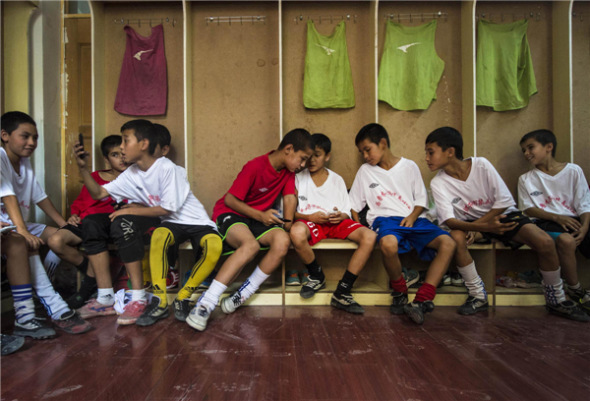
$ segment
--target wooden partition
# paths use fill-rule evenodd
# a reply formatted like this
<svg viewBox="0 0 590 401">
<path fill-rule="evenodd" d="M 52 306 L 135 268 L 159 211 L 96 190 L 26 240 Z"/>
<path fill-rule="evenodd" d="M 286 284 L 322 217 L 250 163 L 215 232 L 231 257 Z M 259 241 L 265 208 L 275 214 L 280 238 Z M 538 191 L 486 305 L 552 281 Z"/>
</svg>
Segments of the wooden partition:
<svg viewBox="0 0 590 401">
<path fill-rule="evenodd" d="M 572 28 L 572 34 L 573 106 L 573 162 L 581 166 L 586 176 L 586 180 L 590 179 L 590 159 L 589 155 L 590 147 L 590 107 L 589 103 L 590 87 L 590 76 L 589 72 L 590 62 L 590 2 L 584 1 L 575 1 L 573 5 Z M 565 142 L 563 146 L 569 146 Z"/>
</svg>

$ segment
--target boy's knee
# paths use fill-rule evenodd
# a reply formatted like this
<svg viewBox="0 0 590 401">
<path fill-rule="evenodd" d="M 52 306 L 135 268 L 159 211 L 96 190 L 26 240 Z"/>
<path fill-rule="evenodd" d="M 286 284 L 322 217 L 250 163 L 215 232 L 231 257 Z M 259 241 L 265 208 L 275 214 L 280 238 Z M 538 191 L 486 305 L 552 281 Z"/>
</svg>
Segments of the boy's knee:
<svg viewBox="0 0 590 401">
<path fill-rule="evenodd" d="M 206 258 L 211 260 L 213 259 L 218 260 L 221 255 L 223 246 L 221 238 L 215 234 L 207 234 L 201 238 L 200 245 L 203 250 L 204 250 Z"/>
<path fill-rule="evenodd" d="M 151 238 L 151 243 L 158 246 L 159 249 L 166 244 L 166 248 L 175 243 L 175 240 L 172 231 L 166 227 L 158 227 L 153 231 Z"/>
<path fill-rule="evenodd" d="M 398 252 L 398 244 L 397 240 L 394 236 L 390 235 L 388 235 L 384 237 L 379 241 L 380 248 L 383 254 L 387 256 L 392 256 L 397 254 Z"/>
<path fill-rule="evenodd" d="M 455 240 L 449 236 L 445 235 L 442 235 L 440 241 L 440 245 L 438 251 L 440 253 L 450 254 L 454 254 L 457 248 L 457 244 Z"/>
<path fill-rule="evenodd" d="M 456 243 L 456 247 L 458 248 L 467 246 L 466 234 L 464 231 L 458 230 L 451 230 L 450 234 L 452 238 L 452 240 Z"/>
<path fill-rule="evenodd" d="M 238 247 L 240 248 L 236 249 L 244 253 L 249 257 L 253 257 L 259 252 L 260 248 L 260 244 L 253 238 L 250 240 L 245 241 Z"/>
<path fill-rule="evenodd" d="M 59 231 L 54 234 L 48 238 L 47 243 L 47 244 L 51 250 L 56 251 L 60 251 L 67 245 L 66 242 L 65 238 L 63 238 Z"/>
<path fill-rule="evenodd" d="M 307 242 L 307 228 L 306 226 L 302 224 L 296 223 L 297 224 L 293 225 L 289 233 L 290 238 L 293 242 L 295 244 L 299 244 L 303 242 Z"/>
<path fill-rule="evenodd" d="M 273 239 L 270 245 L 273 250 L 280 253 L 282 255 L 286 255 L 289 249 L 291 242 L 289 235 L 285 232 L 279 232 Z"/>
<path fill-rule="evenodd" d="M 359 245 L 362 246 L 373 247 L 376 241 L 377 235 L 375 232 L 369 229 L 365 228 L 361 228 L 362 231 L 361 236 L 361 240 Z"/>
<path fill-rule="evenodd" d="M 577 247 L 575 240 L 572 235 L 568 234 L 569 233 L 560 234 L 557 238 L 556 244 L 559 250 L 562 251 L 571 251 L 575 252 L 575 251 Z"/>
</svg>

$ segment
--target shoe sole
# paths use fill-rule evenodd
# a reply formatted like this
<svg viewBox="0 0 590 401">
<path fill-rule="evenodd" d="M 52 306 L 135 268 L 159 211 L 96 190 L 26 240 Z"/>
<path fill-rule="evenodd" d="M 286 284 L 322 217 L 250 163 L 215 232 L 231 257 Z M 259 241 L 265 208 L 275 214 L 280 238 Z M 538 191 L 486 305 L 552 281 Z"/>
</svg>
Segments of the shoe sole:
<svg viewBox="0 0 590 401">
<path fill-rule="evenodd" d="M 85 325 L 81 326 L 76 326 L 69 328 L 63 328 L 57 325 L 55 326 L 57 327 L 66 333 L 74 335 L 81 334 L 85 333 L 91 330 L 94 327 L 87 323 Z"/>
<path fill-rule="evenodd" d="M 424 322 L 424 313 L 423 311 L 419 311 L 418 308 L 411 307 L 408 303 L 404 307 L 404 313 L 415 323 L 421 326 Z"/>
<path fill-rule="evenodd" d="M 2 347 L 1 354 L 3 356 L 9 355 L 17 351 L 23 346 L 25 341 L 24 337 L 18 336 L 19 338 L 13 340 L 10 345 Z"/>
<path fill-rule="evenodd" d="M 165 319 L 169 317 L 169 312 L 167 309 L 167 312 L 161 315 L 156 317 L 155 320 L 152 320 L 144 322 L 140 320 L 140 318 L 137 319 L 136 324 L 137 325 L 143 327 L 151 326 L 160 320 Z"/>
<path fill-rule="evenodd" d="M 207 324 L 205 323 L 204 325 L 198 322 L 193 321 L 190 317 L 187 317 L 186 322 L 189 326 L 198 331 L 204 331 L 206 328 Z"/>
<path fill-rule="evenodd" d="M 361 307 L 360 311 L 359 309 L 355 310 L 354 309 L 350 309 L 350 306 L 344 305 L 336 301 L 332 300 L 330 305 L 335 308 L 338 309 L 345 311 L 352 314 L 364 314 L 364 309 Z"/>
<path fill-rule="evenodd" d="M 21 337 L 28 337 L 32 338 L 36 340 L 47 339 L 55 337 L 58 334 L 53 330 L 49 329 L 49 332 L 44 334 L 36 334 L 28 332 L 22 332 L 14 330 L 13 335 Z"/>
<path fill-rule="evenodd" d="M 302 284 L 299 282 L 286 282 L 285 285 L 288 286 L 299 286 Z"/>
<path fill-rule="evenodd" d="M 481 306 L 475 309 L 471 309 L 468 311 L 463 311 L 459 309 L 458 308 L 457 313 L 463 316 L 468 316 L 473 315 L 477 313 L 487 311 L 489 308 L 489 304 L 484 305 L 486 306 Z"/>
<path fill-rule="evenodd" d="M 78 311 L 77 311 L 80 317 L 80 318 L 85 319 L 104 316 L 112 316 L 117 314 L 117 313 L 113 308 L 113 310 L 102 312 L 98 312 L 90 314 L 83 314 Z"/>
<path fill-rule="evenodd" d="M 117 320 L 117 324 L 122 325 L 132 325 L 136 323 L 139 318 L 124 318 L 120 317 L 122 316 L 121 314 Z"/>
<path fill-rule="evenodd" d="M 313 297 L 317 292 L 325 288 L 326 287 L 326 283 L 324 282 L 320 287 L 312 292 L 310 292 L 302 293 L 300 290 L 300 296 L 305 299 L 309 299 Z M 310 288 L 308 287 L 307 287 L 305 288 Z"/>
<path fill-rule="evenodd" d="M 563 313 L 554 309 L 550 308 L 549 306 L 545 305 L 546 310 L 551 313 L 557 316 L 566 318 L 570 320 L 581 322 L 590 322 L 590 318 L 587 314 L 581 315 L 575 315 Z"/>
</svg>

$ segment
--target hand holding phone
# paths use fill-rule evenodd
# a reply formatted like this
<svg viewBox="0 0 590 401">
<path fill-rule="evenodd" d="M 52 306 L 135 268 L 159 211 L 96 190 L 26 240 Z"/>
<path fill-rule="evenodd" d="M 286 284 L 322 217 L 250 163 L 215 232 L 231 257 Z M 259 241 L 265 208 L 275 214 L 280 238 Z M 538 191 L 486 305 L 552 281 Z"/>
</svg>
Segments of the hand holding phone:
<svg viewBox="0 0 590 401">
<path fill-rule="evenodd" d="M 79 143 L 82 148 L 83 151 L 84 149 L 84 141 L 83 134 L 81 133 L 79 133 L 79 135 L 78 139 Z M 82 159 L 84 159 L 86 155 L 85 154 L 81 154 L 79 157 Z"/>
</svg>

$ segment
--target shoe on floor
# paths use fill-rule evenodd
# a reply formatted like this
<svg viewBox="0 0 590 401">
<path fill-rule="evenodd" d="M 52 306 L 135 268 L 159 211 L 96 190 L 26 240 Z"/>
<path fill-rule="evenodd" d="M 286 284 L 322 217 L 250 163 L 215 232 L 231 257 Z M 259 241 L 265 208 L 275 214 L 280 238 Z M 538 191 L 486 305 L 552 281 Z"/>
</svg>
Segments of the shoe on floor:
<svg viewBox="0 0 590 401">
<path fill-rule="evenodd" d="M 95 278 L 87 276 L 85 276 L 81 282 L 80 289 L 66 300 L 66 302 L 71 309 L 75 310 L 83 307 L 86 302 L 95 294 L 97 290 L 97 286 Z"/>
<path fill-rule="evenodd" d="M 449 286 L 452 284 L 451 277 L 449 274 L 444 274 L 441 280 L 440 286 Z"/>
<path fill-rule="evenodd" d="M 562 302 L 555 305 L 546 304 L 545 306 L 548 311 L 559 316 L 567 318 L 573 320 L 581 322 L 590 322 L 590 317 L 583 309 L 571 300 L 567 300 Z"/>
<path fill-rule="evenodd" d="M 483 299 L 476 298 L 472 296 L 468 296 L 466 302 L 458 308 L 457 312 L 462 315 L 472 315 L 478 312 L 487 310 L 489 308 L 489 304 L 487 298 Z"/>
<path fill-rule="evenodd" d="M 92 329 L 92 326 L 82 318 L 74 311 L 70 310 L 71 311 L 66 312 L 58 319 L 53 320 L 53 323 L 59 328 L 69 334 L 81 334 L 86 332 Z"/>
<path fill-rule="evenodd" d="M 299 274 L 297 270 L 290 270 L 286 272 L 286 277 L 285 284 L 288 286 L 297 286 L 301 285 L 301 282 L 299 278 Z"/>
<path fill-rule="evenodd" d="M 406 293 L 405 293 L 394 291 L 392 294 L 393 297 L 391 306 L 390 307 L 390 313 L 395 315 L 399 315 L 404 314 L 404 307 L 408 302 L 408 297 Z"/>
<path fill-rule="evenodd" d="M 77 311 L 79 315 L 82 319 L 86 319 L 94 317 L 101 316 L 115 315 L 117 313 L 112 305 L 104 305 L 99 303 L 96 298 L 93 298 L 80 308 Z"/>
<path fill-rule="evenodd" d="M 145 309 L 142 315 L 137 319 L 136 324 L 143 327 L 152 325 L 158 321 L 158 320 L 167 318 L 169 315 L 169 310 L 168 306 L 164 307 L 159 307 L 159 299 L 156 297 L 154 297 L 149 305 Z"/>
<path fill-rule="evenodd" d="M 166 288 L 169 289 L 176 288 L 179 282 L 180 277 L 177 271 L 173 269 L 169 269 L 166 280 Z"/>
<path fill-rule="evenodd" d="M 590 314 L 590 290 L 586 290 L 582 288 L 576 289 L 572 289 L 568 286 L 566 286 L 566 292 L 570 299 L 578 304 L 585 312 Z"/>
<path fill-rule="evenodd" d="M 143 300 L 133 301 L 129 302 L 126 306 L 123 314 L 118 317 L 117 322 L 120 325 L 128 325 L 135 324 L 138 318 L 142 315 L 145 310 L 147 306 L 147 302 Z"/>
<path fill-rule="evenodd" d="M 325 277 L 321 279 L 316 279 L 309 275 L 307 283 L 306 282 L 302 287 L 300 291 L 300 296 L 305 299 L 308 299 L 314 296 L 316 292 L 320 290 L 326 286 L 326 282 Z"/>
<path fill-rule="evenodd" d="M 3 356 L 11 354 L 15 352 L 23 346 L 25 341 L 24 337 L 13 335 L 9 335 L 1 334 L 1 342 L 0 340 L 1 348 L 1 355 Z"/>
<path fill-rule="evenodd" d="M 420 277 L 420 275 L 418 271 L 413 269 L 408 269 L 404 267 L 403 269 L 402 267 L 402 275 L 405 281 L 408 288 L 419 281 Z"/>
<path fill-rule="evenodd" d="M 192 309 L 191 305 L 190 298 L 186 298 L 188 299 L 180 300 L 176 299 L 173 301 L 174 313 L 175 318 L 180 321 L 185 322 Z"/>
<path fill-rule="evenodd" d="M 357 303 L 354 299 L 351 294 L 341 294 L 333 293 L 331 300 L 331 306 L 345 311 L 352 314 L 363 314 L 364 310 L 362 306 Z"/>
<path fill-rule="evenodd" d="M 191 311 L 189 315 L 186 319 L 186 323 L 191 327 L 199 331 L 204 331 L 207 325 L 208 320 L 211 314 L 207 307 L 201 304 L 197 303 L 197 304 Z"/>
<path fill-rule="evenodd" d="M 15 322 L 15 327 L 12 335 L 26 337 L 30 337 L 34 339 L 44 339 L 54 337 L 56 334 L 55 330 L 46 323 L 44 319 L 35 317 L 30 320 L 22 323 Z"/>
<path fill-rule="evenodd" d="M 459 272 L 451 272 L 450 275 L 451 281 L 451 285 L 461 287 L 465 285 L 464 279 L 462 277 Z"/>
<path fill-rule="evenodd" d="M 434 303 L 431 301 L 425 301 L 423 302 L 415 302 L 409 303 L 404 306 L 404 313 L 413 321 L 417 324 L 421 325 L 424 321 L 424 317 L 425 313 L 431 313 L 434 309 Z"/>
<path fill-rule="evenodd" d="M 233 313 L 240 306 L 246 301 L 242 298 L 241 294 L 238 290 L 237 292 L 230 296 L 225 298 L 221 302 L 221 308 L 224 313 L 229 314 Z"/>
</svg>

